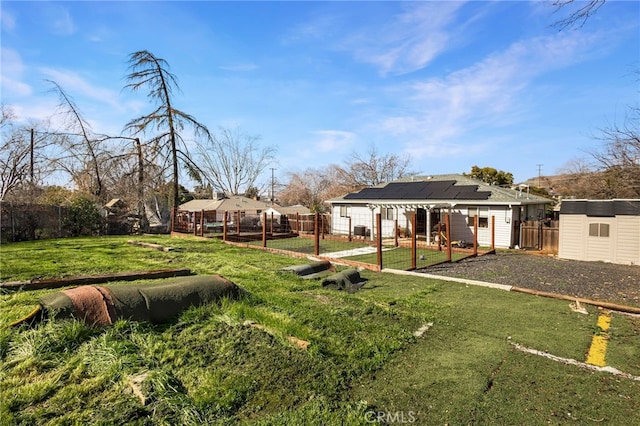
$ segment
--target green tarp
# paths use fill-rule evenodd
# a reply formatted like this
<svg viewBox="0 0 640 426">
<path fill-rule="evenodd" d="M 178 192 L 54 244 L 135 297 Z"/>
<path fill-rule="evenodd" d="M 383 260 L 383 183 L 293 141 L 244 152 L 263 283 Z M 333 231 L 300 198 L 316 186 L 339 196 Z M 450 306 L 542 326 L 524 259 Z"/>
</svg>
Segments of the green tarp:
<svg viewBox="0 0 640 426">
<path fill-rule="evenodd" d="M 96 286 L 82 286 L 62 291 L 45 296 L 40 299 L 40 315 L 52 318 L 67 318 L 74 317 L 91 325 L 109 325 L 119 319 L 125 319 L 155 323 L 167 322 L 178 316 L 181 312 L 191 307 L 217 301 L 223 298 L 238 299 L 245 291 L 230 281 L 218 275 L 208 275 L 204 276 L 188 276 L 169 279 L 157 284 Z"/>
<path fill-rule="evenodd" d="M 366 280 L 360 276 L 359 272 L 355 269 L 347 269 L 345 270 L 327 277 L 322 282 L 322 286 L 325 287 L 335 288 L 338 290 L 344 290 L 350 293 L 356 292 L 365 284 Z"/>
<path fill-rule="evenodd" d="M 318 261 L 307 264 L 297 265 L 286 267 L 281 269 L 281 272 L 287 272 L 294 273 L 299 276 L 305 279 L 316 279 L 327 275 L 336 271 L 332 264 L 329 261 L 323 260 L 322 261 Z"/>
</svg>

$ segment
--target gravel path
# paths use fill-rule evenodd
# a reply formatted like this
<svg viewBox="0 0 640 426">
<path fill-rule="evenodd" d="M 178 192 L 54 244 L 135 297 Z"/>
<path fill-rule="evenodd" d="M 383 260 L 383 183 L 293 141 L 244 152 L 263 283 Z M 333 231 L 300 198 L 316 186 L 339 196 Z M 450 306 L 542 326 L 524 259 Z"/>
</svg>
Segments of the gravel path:
<svg viewBox="0 0 640 426">
<path fill-rule="evenodd" d="M 640 266 L 620 265 L 598 262 L 591 262 L 564 260 L 551 256 L 527 253 L 523 251 L 509 251 L 472 258 L 457 263 L 440 265 L 421 270 L 426 273 L 477 280 L 526 288 L 536 290 L 617 303 L 630 306 L 640 306 Z"/>
</svg>

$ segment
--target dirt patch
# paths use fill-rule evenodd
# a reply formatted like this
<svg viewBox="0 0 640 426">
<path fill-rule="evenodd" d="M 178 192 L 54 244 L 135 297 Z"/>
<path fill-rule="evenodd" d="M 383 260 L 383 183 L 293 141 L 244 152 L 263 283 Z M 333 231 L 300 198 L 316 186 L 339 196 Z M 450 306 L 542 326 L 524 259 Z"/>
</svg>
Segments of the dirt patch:
<svg viewBox="0 0 640 426">
<path fill-rule="evenodd" d="M 605 301 L 633 306 L 640 306 L 640 266 L 620 265 L 601 262 L 589 262 L 558 259 L 554 256 L 531 254 L 525 251 L 508 251 L 467 259 L 453 264 L 443 264 L 420 270 L 420 272 L 489 282 L 572 296 Z"/>
</svg>

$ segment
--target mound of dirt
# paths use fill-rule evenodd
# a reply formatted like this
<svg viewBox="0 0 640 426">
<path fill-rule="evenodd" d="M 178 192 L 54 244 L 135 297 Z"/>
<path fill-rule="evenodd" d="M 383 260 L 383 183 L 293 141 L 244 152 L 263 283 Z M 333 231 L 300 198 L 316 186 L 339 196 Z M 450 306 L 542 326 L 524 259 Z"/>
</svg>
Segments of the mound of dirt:
<svg viewBox="0 0 640 426">
<path fill-rule="evenodd" d="M 425 273 L 483 281 L 520 287 L 536 290 L 610 302 L 633 306 L 640 306 L 640 266 L 620 265 L 601 262 L 590 262 L 559 259 L 553 256 L 534 254 L 523 251 L 508 251 L 467 259 L 453 264 L 443 264 L 420 270 Z"/>
</svg>

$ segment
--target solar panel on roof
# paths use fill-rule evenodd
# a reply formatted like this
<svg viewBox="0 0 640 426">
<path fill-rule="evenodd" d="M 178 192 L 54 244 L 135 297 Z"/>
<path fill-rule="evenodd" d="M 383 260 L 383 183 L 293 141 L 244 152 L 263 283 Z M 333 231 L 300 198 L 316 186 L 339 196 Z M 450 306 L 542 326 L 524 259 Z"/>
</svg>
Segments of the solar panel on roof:
<svg viewBox="0 0 640 426">
<path fill-rule="evenodd" d="M 358 199 L 387 200 L 391 199 L 406 200 L 420 200 L 433 199 L 437 200 L 452 199 L 463 199 L 486 200 L 492 193 L 488 191 L 478 191 L 478 185 L 455 185 L 456 181 L 439 181 L 427 182 L 423 181 L 415 182 L 396 182 L 390 183 L 381 188 L 366 188 L 358 192 L 349 194 L 344 197 L 346 199 Z"/>
</svg>

